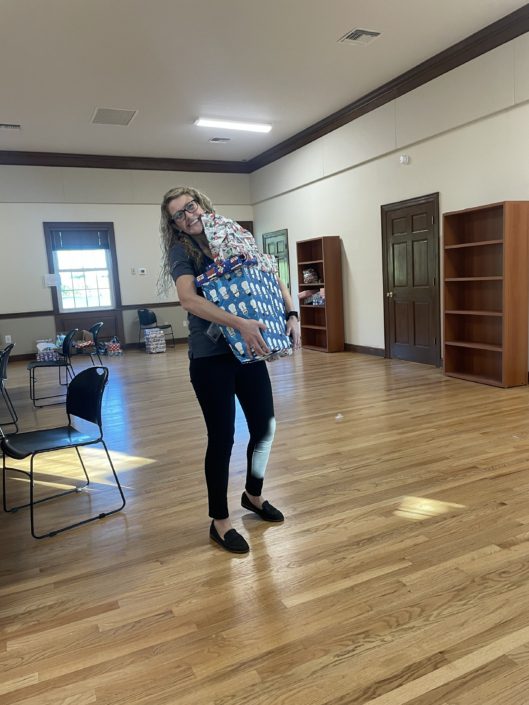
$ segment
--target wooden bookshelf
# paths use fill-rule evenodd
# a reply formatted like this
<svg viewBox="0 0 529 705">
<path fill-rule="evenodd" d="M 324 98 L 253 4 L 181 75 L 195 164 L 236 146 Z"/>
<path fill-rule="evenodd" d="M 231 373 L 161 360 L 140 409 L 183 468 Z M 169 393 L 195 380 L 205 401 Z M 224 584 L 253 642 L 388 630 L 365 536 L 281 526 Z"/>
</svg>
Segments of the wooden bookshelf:
<svg viewBox="0 0 529 705">
<path fill-rule="evenodd" d="M 529 231 L 529 201 L 508 201 L 444 214 L 444 372 L 448 375 L 482 383 L 504 387 L 524 385 L 528 383 L 528 300 L 529 274 L 528 253 Z"/>
<path fill-rule="evenodd" d="M 316 305 L 300 303 L 300 318 L 302 343 L 303 347 L 328 352 L 344 351 L 343 295 L 341 259 L 341 240 L 339 236 L 323 236 L 323 237 L 297 242 L 297 260 L 299 291 L 325 289 L 325 300 L 323 304 Z M 318 274 L 318 282 L 304 284 L 303 271 L 309 267 L 314 268 Z"/>
</svg>

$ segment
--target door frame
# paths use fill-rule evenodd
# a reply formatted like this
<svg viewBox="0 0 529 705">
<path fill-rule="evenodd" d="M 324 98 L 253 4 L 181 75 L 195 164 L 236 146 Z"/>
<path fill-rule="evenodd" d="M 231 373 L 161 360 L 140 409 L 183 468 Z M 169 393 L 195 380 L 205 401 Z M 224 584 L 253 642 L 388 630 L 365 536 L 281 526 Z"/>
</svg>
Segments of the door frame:
<svg viewBox="0 0 529 705">
<path fill-rule="evenodd" d="M 435 367 L 442 367 L 441 342 L 441 318 L 440 295 L 440 235 L 439 192 L 429 194 L 381 206 L 382 242 L 383 303 L 384 307 L 384 346 L 385 352 L 384 357 L 391 359 L 390 342 L 389 301 L 387 295 L 389 288 L 387 268 L 388 254 L 388 234 L 386 226 L 388 213 L 405 208 L 429 203 L 433 203 L 434 217 L 433 230 L 434 240 L 433 245 L 435 261 L 435 281 L 432 310 L 435 311 L 436 318 L 435 323 Z"/>
<path fill-rule="evenodd" d="M 289 247 L 288 228 L 282 228 L 275 231 L 268 232 L 261 235 L 262 241 L 262 248 L 264 253 L 266 253 L 266 241 L 277 235 L 285 233 L 286 257 L 288 268 L 288 274 L 289 280 L 288 282 L 284 282 L 290 292 L 292 280 L 291 271 L 290 254 Z"/>
</svg>

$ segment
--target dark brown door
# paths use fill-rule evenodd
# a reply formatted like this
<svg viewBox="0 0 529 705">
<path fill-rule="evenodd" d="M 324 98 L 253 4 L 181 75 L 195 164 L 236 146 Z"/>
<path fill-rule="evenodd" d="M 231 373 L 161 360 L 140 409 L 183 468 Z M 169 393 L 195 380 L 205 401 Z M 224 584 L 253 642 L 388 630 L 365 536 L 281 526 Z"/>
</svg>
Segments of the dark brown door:
<svg viewBox="0 0 529 705">
<path fill-rule="evenodd" d="M 382 207 L 382 217 L 384 269 L 385 337 L 386 357 L 395 358 L 440 366 L 441 361 L 440 352 L 439 270 L 439 234 L 438 193 Z"/>
</svg>

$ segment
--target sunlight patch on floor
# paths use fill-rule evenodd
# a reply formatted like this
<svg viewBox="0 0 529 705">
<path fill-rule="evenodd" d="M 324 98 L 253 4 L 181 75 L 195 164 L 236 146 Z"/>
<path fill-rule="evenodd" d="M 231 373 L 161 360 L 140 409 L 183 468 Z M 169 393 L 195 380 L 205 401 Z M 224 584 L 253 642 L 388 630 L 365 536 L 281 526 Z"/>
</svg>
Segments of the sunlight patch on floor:
<svg viewBox="0 0 529 705">
<path fill-rule="evenodd" d="M 73 449 L 66 449 L 53 453 L 39 455 L 34 462 L 34 472 L 35 482 L 41 485 L 61 489 L 71 487 L 71 479 L 83 484 L 85 480 L 84 474 Z M 115 485 L 105 452 L 102 448 L 92 447 L 80 448 L 82 457 L 91 480 L 91 484 L 106 485 Z M 120 481 L 126 472 L 135 470 L 158 462 L 157 460 L 111 450 L 110 454 Z M 19 461 L 9 458 L 6 465 L 10 482 L 17 482 L 29 483 L 29 461 Z M 50 477 L 46 478 L 46 473 L 50 473 Z M 122 482 L 123 486 L 127 487 L 126 483 Z"/>
<path fill-rule="evenodd" d="M 394 513 L 396 516 L 415 521 L 421 521 L 428 518 L 448 513 L 456 509 L 465 509 L 464 505 L 419 497 L 405 496 L 402 500 L 400 505 Z"/>
</svg>

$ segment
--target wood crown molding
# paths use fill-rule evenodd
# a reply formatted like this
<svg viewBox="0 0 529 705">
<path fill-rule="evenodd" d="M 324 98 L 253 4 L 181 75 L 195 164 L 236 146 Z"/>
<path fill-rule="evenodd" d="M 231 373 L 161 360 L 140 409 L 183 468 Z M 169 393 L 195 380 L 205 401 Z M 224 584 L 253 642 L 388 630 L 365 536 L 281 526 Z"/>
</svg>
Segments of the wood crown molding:
<svg viewBox="0 0 529 705">
<path fill-rule="evenodd" d="M 248 162 L 212 160 L 202 160 L 159 158 L 127 156 L 87 154 L 76 154 L 45 152 L 4 151 L 0 150 L 0 165 L 27 165 L 34 166 L 90 168 L 136 170 L 177 171 L 194 172 L 235 173 L 249 173 Z"/>
<path fill-rule="evenodd" d="M 227 173 L 251 173 L 267 165 L 379 107 L 399 97 L 529 31 L 529 3 L 439 53 L 288 139 L 247 161 L 200 160 L 56 153 L 11 151 L 0 151 L 0 165 L 19 165 L 92 168 Z"/>
<path fill-rule="evenodd" d="M 529 31 L 529 3 L 518 10 L 504 17 L 425 61 L 306 129 L 247 162 L 252 172 L 288 154 L 346 124 L 462 65 Z"/>
</svg>

